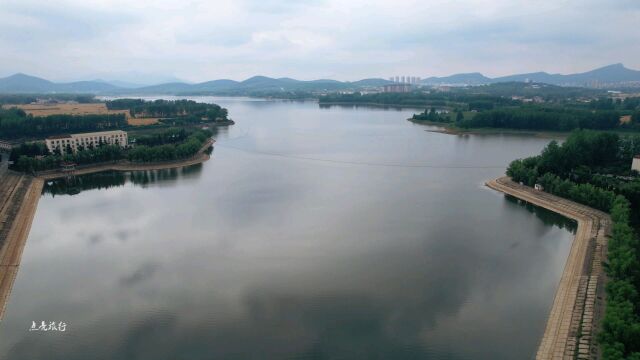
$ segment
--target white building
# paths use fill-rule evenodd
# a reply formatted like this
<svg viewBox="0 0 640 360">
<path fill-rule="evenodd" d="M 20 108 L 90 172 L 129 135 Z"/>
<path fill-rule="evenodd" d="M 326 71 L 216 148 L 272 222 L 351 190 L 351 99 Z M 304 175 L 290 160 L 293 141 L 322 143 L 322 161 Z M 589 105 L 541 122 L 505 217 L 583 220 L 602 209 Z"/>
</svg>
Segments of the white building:
<svg viewBox="0 0 640 360">
<path fill-rule="evenodd" d="M 632 161 L 632 164 L 631 169 L 636 171 L 640 172 L 640 155 L 635 155 Z"/>
<path fill-rule="evenodd" d="M 79 147 L 87 148 L 92 146 L 96 147 L 101 144 L 118 145 L 122 147 L 126 147 L 128 143 L 128 136 L 126 132 L 121 130 L 115 130 L 113 131 L 109 131 L 75 134 L 54 136 L 50 137 L 45 140 L 46 145 L 49 151 L 53 153 L 56 148 L 59 149 L 62 154 L 64 154 L 69 146 L 75 153 Z"/>
<path fill-rule="evenodd" d="M 411 85 L 405 84 L 388 84 L 390 85 L 385 85 L 381 88 L 383 88 L 383 92 L 388 93 L 407 93 L 412 91 L 413 89 Z"/>
</svg>

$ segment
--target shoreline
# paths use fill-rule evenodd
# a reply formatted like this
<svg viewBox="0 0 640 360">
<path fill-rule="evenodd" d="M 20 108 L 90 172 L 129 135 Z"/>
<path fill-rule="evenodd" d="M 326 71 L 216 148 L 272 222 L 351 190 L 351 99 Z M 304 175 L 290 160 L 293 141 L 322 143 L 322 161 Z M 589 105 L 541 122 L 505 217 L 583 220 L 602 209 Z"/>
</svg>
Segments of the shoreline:
<svg viewBox="0 0 640 360">
<path fill-rule="evenodd" d="M 74 176 L 113 170 L 114 171 L 139 171 L 158 170 L 183 167 L 202 163 L 210 159 L 210 155 L 206 154 L 206 150 L 216 141 L 209 139 L 194 157 L 177 161 L 150 163 L 139 163 L 119 162 L 88 167 L 71 171 L 66 171 L 57 170 L 41 173 L 36 176 L 27 175 L 11 171 L 1 177 L 6 188 L 0 189 L 0 233 L 4 238 L 0 238 L 0 321 L 2 321 L 19 268 L 22 256 L 42 192 L 45 181 L 68 176 Z"/>
<path fill-rule="evenodd" d="M 102 163 L 98 165 L 91 165 L 70 171 L 63 171 L 59 169 L 54 170 L 42 171 L 36 174 L 36 177 L 46 180 L 50 180 L 70 176 L 76 176 L 107 171 L 140 171 L 159 170 L 166 169 L 189 166 L 205 162 L 210 159 L 210 155 L 206 154 L 206 150 L 216 142 L 210 138 L 201 148 L 195 156 L 187 159 L 149 163 L 134 163 L 127 161 L 119 161 L 111 163 Z"/>
<path fill-rule="evenodd" d="M 15 200 L 14 204 L 8 203 L 9 206 L 16 206 L 15 202 L 20 201 L 19 210 L 10 225 L 10 229 L 0 250 L 0 267 L 2 270 L 0 273 L 0 322 L 4 316 L 11 292 L 20 264 L 21 259 L 31 227 L 44 184 L 44 180 L 42 179 L 20 175 L 20 182 L 28 181 L 30 182 L 23 198 Z M 10 203 L 13 199 L 7 199 Z M 15 175 L 6 175 L 9 176 L 17 176 Z"/>
<path fill-rule="evenodd" d="M 507 176 L 485 182 L 487 187 L 549 210 L 577 221 L 578 227 L 563 271 L 537 352 L 536 359 L 542 360 L 553 359 L 599 359 L 600 351 L 596 340 L 600 322 L 604 315 L 606 275 L 601 264 L 606 260 L 607 236 L 611 222 L 608 214 L 562 198 L 515 183 Z"/>
<path fill-rule="evenodd" d="M 404 109 L 411 109 L 422 110 L 433 105 L 422 105 L 400 104 L 392 104 L 370 103 L 365 103 L 343 102 L 321 102 L 316 100 L 319 105 L 324 106 L 340 105 L 342 106 L 346 105 L 353 106 L 379 107 L 399 108 Z"/>
<path fill-rule="evenodd" d="M 436 122 L 425 120 L 417 120 L 410 118 L 406 120 L 420 126 L 421 125 L 436 126 L 442 129 L 428 129 L 424 131 L 452 135 L 497 135 L 501 134 L 506 135 L 514 135 L 533 136 L 541 138 L 549 138 L 566 137 L 571 133 L 569 132 L 539 131 L 534 130 L 498 128 L 471 128 L 465 129 L 453 126 L 450 123 Z"/>
</svg>

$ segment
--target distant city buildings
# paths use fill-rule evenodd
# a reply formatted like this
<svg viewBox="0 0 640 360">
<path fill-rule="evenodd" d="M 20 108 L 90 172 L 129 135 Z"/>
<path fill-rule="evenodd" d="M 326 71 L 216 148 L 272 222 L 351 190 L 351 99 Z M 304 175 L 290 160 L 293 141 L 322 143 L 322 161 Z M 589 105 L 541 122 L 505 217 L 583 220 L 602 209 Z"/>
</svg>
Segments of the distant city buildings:
<svg viewBox="0 0 640 360">
<path fill-rule="evenodd" d="M 396 76 L 388 78 L 390 82 L 391 81 L 395 83 L 418 85 L 420 84 L 421 78 L 416 76 Z"/>
<path fill-rule="evenodd" d="M 413 86 L 409 84 L 397 83 L 393 84 L 384 85 L 383 88 L 383 92 L 388 93 L 407 93 L 412 91 L 413 90 Z"/>
<path fill-rule="evenodd" d="M 126 147 L 128 143 L 128 136 L 126 132 L 121 130 L 115 130 L 113 131 L 108 131 L 54 136 L 50 137 L 45 140 L 46 145 L 49 151 L 52 153 L 57 149 L 63 154 L 69 149 L 74 153 L 80 148 L 96 147 L 101 144 L 115 145 L 119 145 L 122 147 Z"/>
</svg>

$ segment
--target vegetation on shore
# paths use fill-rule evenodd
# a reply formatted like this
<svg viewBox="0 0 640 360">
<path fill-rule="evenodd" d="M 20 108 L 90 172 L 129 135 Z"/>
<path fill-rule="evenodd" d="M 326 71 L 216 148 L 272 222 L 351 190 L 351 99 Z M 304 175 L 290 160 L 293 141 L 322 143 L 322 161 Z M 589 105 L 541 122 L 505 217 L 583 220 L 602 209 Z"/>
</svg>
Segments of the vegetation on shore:
<svg viewBox="0 0 640 360">
<path fill-rule="evenodd" d="M 39 101 L 50 102 L 54 103 L 59 101 L 66 102 L 75 102 L 83 104 L 94 103 L 98 102 L 94 95 L 90 94 L 65 94 L 59 93 L 57 94 L 0 94 L 0 105 L 11 104 L 31 104 Z"/>
<path fill-rule="evenodd" d="M 319 104 L 373 104 L 393 106 L 410 106 L 427 108 L 424 112 L 413 115 L 410 121 L 438 123 L 450 128 L 464 129 L 478 129 L 489 128 L 523 130 L 564 132 L 581 129 L 635 131 L 640 130 L 640 97 L 612 98 L 604 91 L 580 88 L 562 87 L 545 84 L 531 84 L 514 82 L 472 87 L 449 88 L 445 91 L 421 89 L 406 93 L 340 94 L 329 94 L 319 98 Z"/>
<path fill-rule="evenodd" d="M 633 155 L 640 153 L 640 136 L 622 138 L 615 134 L 585 131 L 576 131 L 560 146 L 554 140 L 537 156 L 516 160 L 509 165 L 507 173 L 512 179 L 532 186 L 537 183 L 542 185 L 546 191 L 610 213 L 612 221 L 612 234 L 608 246 L 608 260 L 605 266 L 609 281 L 606 287 L 607 296 L 606 311 L 599 336 L 604 360 L 640 359 L 640 242 L 635 230 L 640 222 L 640 178 L 633 174 L 629 169 Z"/>
<path fill-rule="evenodd" d="M 69 115 L 63 114 L 52 115 L 41 117 L 35 117 L 27 114 L 24 110 L 16 108 L 0 109 L 0 138 L 7 139 L 15 139 L 29 137 L 33 137 L 40 138 L 58 134 L 80 132 L 88 132 L 112 130 L 127 126 L 126 116 L 122 114 Z"/>
<path fill-rule="evenodd" d="M 27 113 L 23 109 L 12 107 L 14 108 L 0 108 L 0 139 L 9 140 L 39 139 L 53 135 L 75 133 L 102 131 L 129 128 L 126 115 L 122 113 L 77 115 L 61 114 L 56 114 L 44 116 L 34 116 Z M 228 110 L 216 104 L 200 103 L 189 100 L 181 100 L 171 101 L 165 100 L 147 101 L 140 99 L 118 99 L 120 100 L 106 101 L 106 105 L 109 110 L 129 110 L 132 115 L 144 118 L 161 118 L 160 124 L 147 126 L 151 128 L 165 128 L 179 126 L 191 127 L 200 125 L 207 126 L 230 125 L 234 122 L 228 118 Z"/>
<path fill-rule="evenodd" d="M 23 144 L 13 149 L 9 159 L 13 161 L 12 169 L 19 171 L 30 172 L 47 170 L 59 168 L 64 161 L 82 165 L 123 160 L 128 160 L 132 162 L 153 162 L 185 159 L 195 155 L 212 135 L 210 130 L 202 130 L 188 131 L 184 129 L 169 129 L 157 135 L 140 137 L 143 144 L 124 148 L 117 145 L 100 144 L 96 147 L 90 147 L 76 151 L 75 153 L 58 154 L 51 154 L 43 143 L 33 143 Z"/>
<path fill-rule="evenodd" d="M 216 104 L 199 103 L 188 100 L 169 101 L 165 100 L 147 101 L 140 99 L 120 99 L 106 102 L 108 110 L 129 110 L 132 114 L 144 117 L 161 117 L 163 123 L 136 127 L 129 135 L 130 144 L 125 147 L 100 143 L 96 146 L 81 147 L 74 153 L 69 147 L 64 154 L 57 150 L 51 154 L 42 141 L 25 141 L 11 150 L 10 159 L 13 163 L 11 167 L 15 170 L 29 172 L 46 170 L 59 168 L 64 161 L 80 165 L 127 160 L 134 162 L 153 162 L 185 159 L 195 155 L 216 130 L 216 125 L 226 125 L 234 123 L 228 119 L 228 110 Z M 23 110 L 16 108 L 0 109 L 0 137 L 6 139 L 40 139 L 50 135 L 122 129 L 128 129 L 126 115 L 122 113 L 116 114 L 84 115 L 52 115 L 38 117 L 26 114 Z"/>
<path fill-rule="evenodd" d="M 461 129 L 489 129 L 493 128 L 502 129 L 566 132 L 577 129 L 632 131 L 640 130 L 640 98 L 628 98 L 623 101 L 614 102 L 610 99 L 595 100 L 588 104 L 558 105 L 538 103 L 523 103 L 518 105 L 500 106 L 496 104 L 482 104 L 478 102 L 468 104 L 464 107 L 458 107 L 451 111 L 440 111 L 435 114 L 433 107 L 413 116 L 411 120 L 417 122 L 424 121 L 441 123 L 453 127 Z M 624 115 L 629 117 L 624 121 L 620 121 Z"/>
<path fill-rule="evenodd" d="M 147 101 L 140 99 L 116 99 L 118 100 L 107 101 L 106 105 L 109 110 L 129 110 L 131 115 L 135 117 L 174 118 L 180 118 L 185 122 L 216 121 L 228 121 L 228 110 L 216 104 L 200 103 L 190 100 L 163 100 Z"/>
</svg>

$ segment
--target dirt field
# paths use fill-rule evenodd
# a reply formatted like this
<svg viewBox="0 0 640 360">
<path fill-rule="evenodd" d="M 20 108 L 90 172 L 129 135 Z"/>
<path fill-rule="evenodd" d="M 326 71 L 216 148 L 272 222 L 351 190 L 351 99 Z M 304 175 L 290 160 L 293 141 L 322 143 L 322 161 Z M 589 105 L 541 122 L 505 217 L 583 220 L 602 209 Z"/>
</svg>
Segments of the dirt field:
<svg viewBox="0 0 640 360">
<path fill-rule="evenodd" d="M 50 104 L 52 105 L 39 104 L 4 105 L 5 108 L 16 107 L 23 109 L 26 112 L 34 116 L 45 116 L 59 114 L 79 115 L 98 114 L 110 114 L 125 113 L 129 118 L 128 110 L 108 110 L 104 103 L 92 103 L 88 104 Z"/>
<path fill-rule="evenodd" d="M 127 120 L 129 125 L 136 126 L 150 125 L 158 123 L 159 119 L 160 118 L 135 118 L 128 116 L 127 115 Z"/>
<path fill-rule="evenodd" d="M 33 104 L 11 105 L 5 105 L 2 107 L 6 108 L 17 107 L 22 109 L 27 113 L 35 117 L 59 114 L 79 115 L 102 114 L 114 114 L 125 113 L 128 123 L 133 126 L 150 125 L 158 122 L 159 118 L 132 118 L 128 110 L 108 110 L 104 103 L 92 103 L 90 104 Z"/>
</svg>

